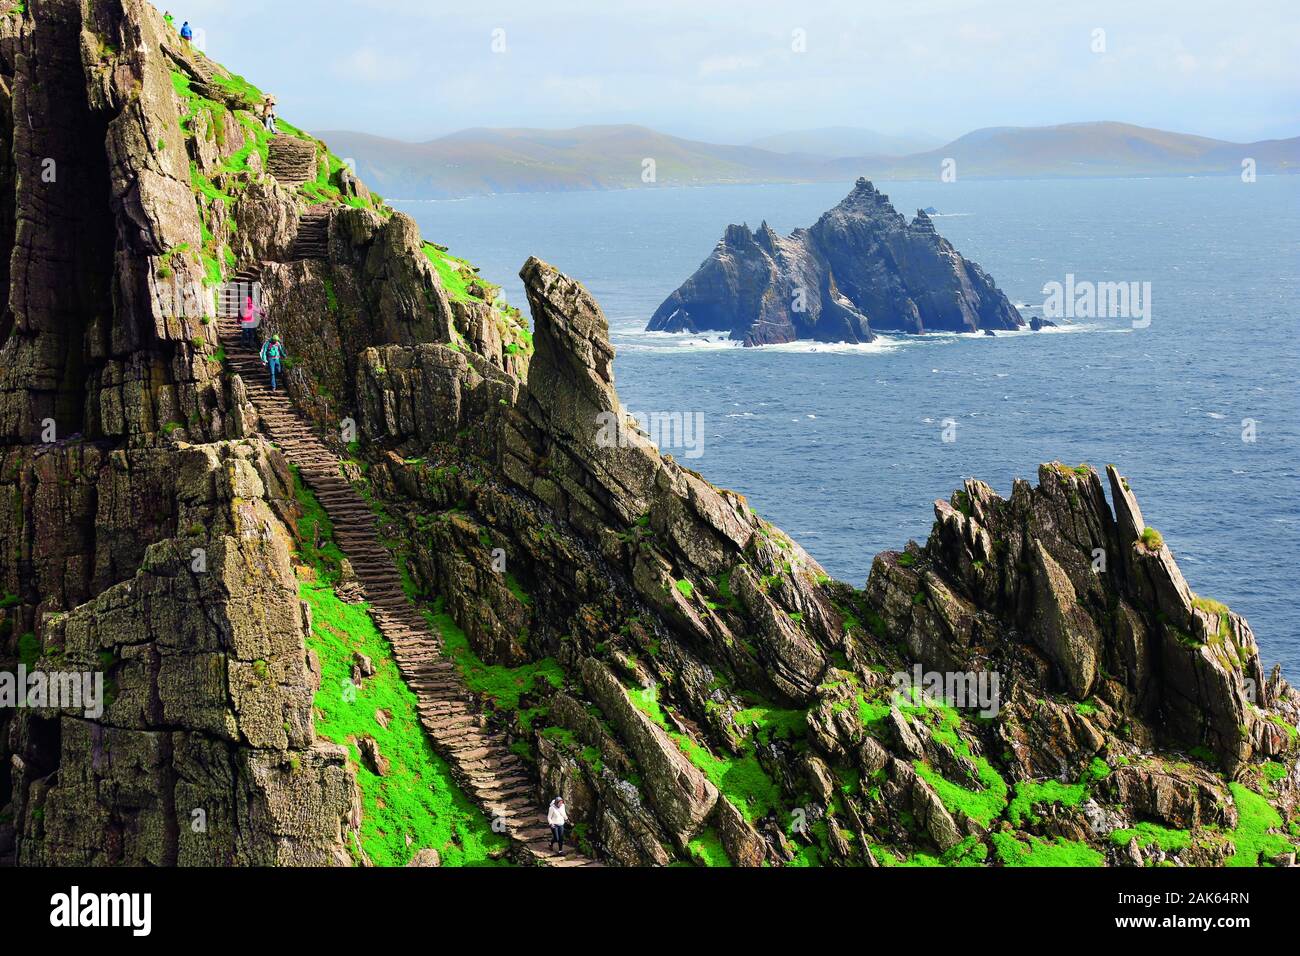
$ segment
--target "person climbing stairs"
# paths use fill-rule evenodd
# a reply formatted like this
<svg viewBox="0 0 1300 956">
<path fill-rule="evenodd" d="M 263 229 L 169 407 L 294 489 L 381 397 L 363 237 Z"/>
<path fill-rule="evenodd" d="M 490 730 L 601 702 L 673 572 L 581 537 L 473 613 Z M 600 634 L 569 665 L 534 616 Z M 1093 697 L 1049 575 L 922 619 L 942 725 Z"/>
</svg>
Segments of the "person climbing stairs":
<svg viewBox="0 0 1300 956">
<path fill-rule="evenodd" d="M 581 855 L 559 856 L 548 850 L 551 833 L 537 788 L 523 760 L 509 749 L 502 737 L 485 729 L 482 717 L 472 708 L 473 699 L 454 664 L 444 654 L 440 637 L 406 595 L 393 556 L 379 539 L 371 506 L 342 476 L 341 459 L 321 441 L 295 407 L 286 389 L 269 390 L 257 353 L 241 345 L 238 316 L 221 315 L 218 321 L 219 334 L 226 351 L 229 372 L 240 375 L 249 399 L 260 416 L 264 433 L 279 447 L 314 492 L 333 525 L 335 541 L 350 560 L 370 607 L 371 617 L 390 644 L 406 684 L 417 697 L 420 720 L 437 751 L 448 760 L 459 783 L 491 820 L 513 840 L 525 859 L 539 865 L 563 867 L 601 866 L 599 862 Z M 246 269 L 236 274 L 236 281 L 261 282 L 259 273 Z"/>
</svg>

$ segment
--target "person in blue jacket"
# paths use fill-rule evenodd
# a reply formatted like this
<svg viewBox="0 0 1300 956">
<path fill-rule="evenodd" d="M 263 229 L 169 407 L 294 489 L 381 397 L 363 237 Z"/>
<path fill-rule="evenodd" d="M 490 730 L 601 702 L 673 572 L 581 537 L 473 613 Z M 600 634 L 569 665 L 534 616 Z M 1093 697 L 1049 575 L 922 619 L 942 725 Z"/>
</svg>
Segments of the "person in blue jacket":
<svg viewBox="0 0 1300 956">
<path fill-rule="evenodd" d="M 193 31 L 188 21 L 185 21 L 182 26 L 180 31 L 180 35 L 185 46 L 188 47 L 193 39 Z"/>
<path fill-rule="evenodd" d="M 277 390 L 277 376 L 281 369 L 284 355 L 284 348 L 279 335 L 274 335 L 264 343 L 260 355 L 261 360 L 269 369 L 272 389 Z"/>
</svg>

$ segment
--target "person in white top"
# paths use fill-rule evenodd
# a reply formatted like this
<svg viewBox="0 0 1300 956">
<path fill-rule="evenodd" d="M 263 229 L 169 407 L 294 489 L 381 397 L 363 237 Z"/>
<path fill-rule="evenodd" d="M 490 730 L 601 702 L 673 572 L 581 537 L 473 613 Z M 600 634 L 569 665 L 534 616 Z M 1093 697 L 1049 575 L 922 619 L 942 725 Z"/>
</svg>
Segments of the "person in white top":
<svg viewBox="0 0 1300 956">
<path fill-rule="evenodd" d="M 559 853 L 563 854 L 564 850 L 565 829 L 567 822 L 567 810 L 563 799 L 557 796 L 549 806 L 547 815 L 552 834 L 551 847 L 558 846 Z"/>
</svg>

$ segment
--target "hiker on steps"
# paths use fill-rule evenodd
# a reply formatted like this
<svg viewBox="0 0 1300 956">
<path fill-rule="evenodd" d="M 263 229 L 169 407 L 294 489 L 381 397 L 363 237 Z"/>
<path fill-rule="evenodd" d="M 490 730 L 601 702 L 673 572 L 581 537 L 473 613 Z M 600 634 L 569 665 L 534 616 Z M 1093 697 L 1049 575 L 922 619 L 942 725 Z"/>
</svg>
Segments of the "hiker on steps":
<svg viewBox="0 0 1300 956">
<path fill-rule="evenodd" d="M 284 355 L 284 348 L 279 335 L 274 335 L 264 343 L 260 356 L 262 362 L 269 367 L 272 391 L 277 389 L 277 376 L 281 368 Z"/>
<path fill-rule="evenodd" d="M 261 108 L 262 120 L 267 130 L 273 134 L 278 134 L 276 122 L 276 98 L 272 95 L 266 93 Z"/>
<path fill-rule="evenodd" d="M 559 853 L 564 854 L 565 829 L 567 822 L 567 811 L 563 799 L 557 796 L 549 806 L 547 815 L 552 834 L 550 846 L 554 847 L 558 844 Z"/>
<path fill-rule="evenodd" d="M 180 34 L 183 44 L 188 50 L 193 39 L 193 31 L 188 21 L 185 21 L 181 27 Z"/>
<path fill-rule="evenodd" d="M 243 347 L 252 350 L 256 348 L 256 330 L 260 324 L 263 313 L 254 301 L 254 297 L 250 294 L 246 296 L 241 315 L 241 343 Z"/>
</svg>

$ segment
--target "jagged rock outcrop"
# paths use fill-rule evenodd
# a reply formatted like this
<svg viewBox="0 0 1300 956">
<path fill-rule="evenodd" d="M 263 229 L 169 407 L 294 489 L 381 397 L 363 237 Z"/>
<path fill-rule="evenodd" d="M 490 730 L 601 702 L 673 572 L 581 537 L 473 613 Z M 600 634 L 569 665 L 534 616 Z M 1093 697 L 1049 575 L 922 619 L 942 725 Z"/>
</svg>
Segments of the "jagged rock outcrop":
<svg viewBox="0 0 1300 956">
<path fill-rule="evenodd" d="M 584 685 L 596 703 L 612 722 L 645 773 L 648 794 L 668 832 L 683 850 L 708 817 L 718 800 L 718 790 L 689 760 L 667 733 L 633 705 L 621 683 L 607 667 L 589 658 L 583 662 L 581 670 Z"/>
<path fill-rule="evenodd" d="M 1209 747 L 1230 771 L 1255 754 L 1286 746 L 1282 735 L 1262 726 L 1259 708 L 1271 706 L 1254 638 L 1246 622 L 1223 606 L 1195 598 L 1159 535 L 1147 530 L 1129 486 L 1113 466 L 1107 469 L 1112 499 L 1118 504 L 1113 515 L 1096 471 L 1053 464 L 1041 467 L 1038 487 L 1017 481 L 1009 500 L 1002 500 L 983 482 L 971 481 L 949 501 L 936 504 L 936 529 L 925 549 L 904 562 L 897 553 L 877 557 L 868 588 L 869 600 L 915 657 L 928 667 L 961 670 L 987 666 L 990 654 L 1003 656 L 1006 631 L 1025 635 L 1050 672 L 1050 680 L 1080 703 L 1096 696 L 1116 710 L 1143 718 L 1166 744 Z"/>
<path fill-rule="evenodd" d="M 921 210 L 909 224 L 869 182 L 860 178 L 850 195 L 812 226 L 781 237 L 764 222 L 756 233 L 743 225 L 730 225 L 708 261 L 657 309 L 648 326 L 649 331 L 684 332 L 722 331 L 749 347 L 803 340 L 856 343 L 873 341 L 873 330 L 918 333 L 929 331 L 972 332 L 1020 328 L 1025 321 L 980 266 L 960 256 L 935 230 L 932 220 Z"/>
</svg>

